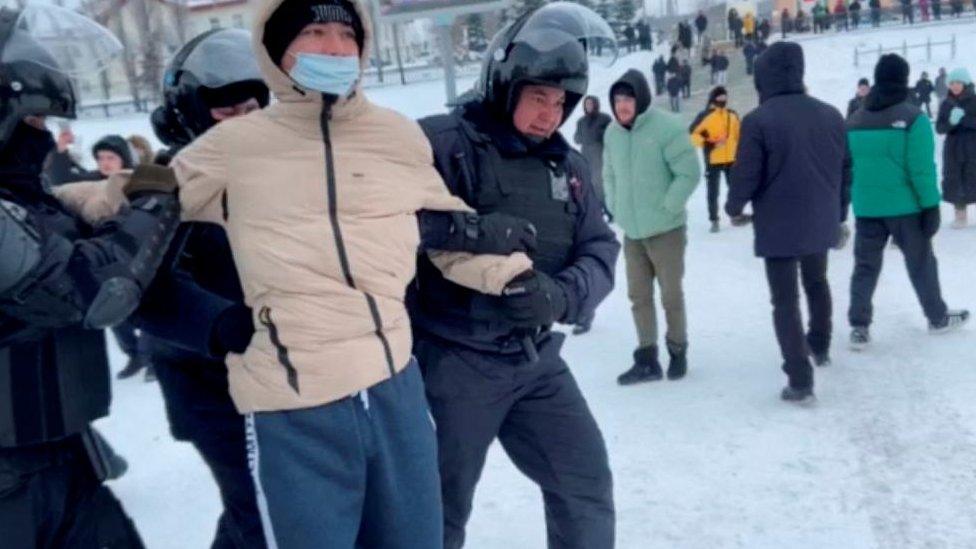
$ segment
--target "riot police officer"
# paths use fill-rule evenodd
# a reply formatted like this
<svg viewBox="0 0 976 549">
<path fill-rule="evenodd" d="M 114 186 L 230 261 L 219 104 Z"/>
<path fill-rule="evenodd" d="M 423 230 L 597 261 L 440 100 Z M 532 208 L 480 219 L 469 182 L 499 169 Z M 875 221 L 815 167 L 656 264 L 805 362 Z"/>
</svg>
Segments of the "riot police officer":
<svg viewBox="0 0 976 549">
<path fill-rule="evenodd" d="M 224 228 L 210 223 L 181 223 L 162 268 L 135 317 L 135 322 L 143 331 L 163 394 L 172 434 L 178 440 L 192 443 L 208 466 L 218 486 L 224 509 L 219 519 L 213 548 L 265 548 L 253 481 L 248 468 L 244 422 L 229 396 L 225 358 L 228 352 L 243 353 L 254 331 L 250 309 L 243 302 L 243 294 Z M 156 136 L 170 148 L 156 160 L 164 162 L 220 121 L 267 106 L 270 92 L 263 82 L 250 44 L 250 33 L 237 29 L 210 30 L 188 42 L 175 56 L 164 73 L 163 103 L 151 116 Z"/>
<path fill-rule="evenodd" d="M 474 492 L 490 445 L 496 437 L 518 468 L 540 486 L 544 496 L 550 547 L 612 548 L 615 530 L 611 475 L 603 437 L 560 351 L 565 335 L 551 330 L 554 323 L 574 325 L 591 313 L 613 288 L 614 267 L 620 247 L 604 219 L 585 160 L 557 132 L 586 93 L 589 78 L 585 41 L 613 35 L 607 24 L 594 13 L 578 5 L 559 2 L 516 20 L 493 40 L 478 89 L 452 113 L 420 121 L 433 146 L 436 166 L 452 191 L 480 213 L 504 213 L 531 221 L 537 232 L 537 249 L 530 253 L 535 268 L 509 284 L 501 298 L 479 294 L 446 281 L 427 259 L 421 258 L 410 300 L 416 339 L 414 351 L 424 371 L 428 397 L 437 427 L 447 549 L 461 548 Z"/>
<path fill-rule="evenodd" d="M 103 28 L 68 9 L 33 4 L 17 11 L 0 10 L 0 296 L 0 528 L 4 547 L 15 549 L 41 547 L 143 547 L 138 535 L 119 503 L 102 482 L 106 474 L 105 462 L 90 428 L 91 422 L 108 414 L 110 399 L 109 372 L 103 329 L 125 320 L 138 304 L 178 223 L 178 204 L 172 192 L 173 179 L 146 171 L 133 176 L 127 189 L 129 205 L 91 227 L 47 192 L 41 181 L 42 163 L 55 144 L 44 123 L 47 116 L 75 118 L 76 98 L 69 78 L 87 70 L 103 69 L 108 56 L 119 49 L 118 42 Z M 72 74 L 60 67 L 54 52 L 72 51 Z"/>
</svg>

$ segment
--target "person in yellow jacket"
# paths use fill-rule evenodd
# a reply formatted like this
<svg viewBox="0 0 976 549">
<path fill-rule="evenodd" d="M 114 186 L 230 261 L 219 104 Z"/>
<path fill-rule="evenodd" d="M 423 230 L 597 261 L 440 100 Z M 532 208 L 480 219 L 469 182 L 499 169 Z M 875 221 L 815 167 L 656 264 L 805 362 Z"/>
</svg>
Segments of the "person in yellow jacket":
<svg viewBox="0 0 976 549">
<path fill-rule="evenodd" d="M 703 149 L 705 154 L 709 219 L 712 225 L 711 232 L 715 233 L 719 231 L 718 199 L 720 192 L 721 175 L 724 173 L 728 184 L 731 169 L 735 162 L 740 134 L 740 118 L 736 112 L 727 107 L 728 93 L 725 87 L 719 86 L 710 91 L 707 108 L 699 114 L 690 126 L 691 140 L 695 146 Z"/>
<path fill-rule="evenodd" d="M 744 16 L 743 21 L 743 31 L 745 35 L 746 39 L 748 39 L 755 36 L 756 28 L 756 19 L 755 15 L 751 11 Z"/>
</svg>

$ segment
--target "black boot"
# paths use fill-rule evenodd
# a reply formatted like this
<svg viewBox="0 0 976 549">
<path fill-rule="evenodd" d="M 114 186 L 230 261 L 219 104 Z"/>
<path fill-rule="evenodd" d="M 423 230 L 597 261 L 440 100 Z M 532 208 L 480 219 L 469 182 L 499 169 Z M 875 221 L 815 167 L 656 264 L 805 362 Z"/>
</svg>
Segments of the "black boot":
<svg viewBox="0 0 976 549">
<path fill-rule="evenodd" d="M 658 360 L 658 350 L 656 346 L 642 347 L 634 352 L 634 363 L 633 367 L 618 377 L 618 383 L 625 386 L 644 382 L 657 381 L 663 379 L 663 374 L 662 369 Z"/>
<path fill-rule="evenodd" d="M 147 362 L 141 355 L 134 355 L 129 358 L 127 365 L 117 374 L 116 378 L 120 380 L 127 379 L 136 375 L 146 367 Z"/>
<path fill-rule="evenodd" d="M 667 346 L 670 357 L 670 362 L 667 374 L 668 380 L 678 380 L 684 378 L 687 372 L 687 356 L 688 344 L 678 344 L 668 341 Z"/>
</svg>

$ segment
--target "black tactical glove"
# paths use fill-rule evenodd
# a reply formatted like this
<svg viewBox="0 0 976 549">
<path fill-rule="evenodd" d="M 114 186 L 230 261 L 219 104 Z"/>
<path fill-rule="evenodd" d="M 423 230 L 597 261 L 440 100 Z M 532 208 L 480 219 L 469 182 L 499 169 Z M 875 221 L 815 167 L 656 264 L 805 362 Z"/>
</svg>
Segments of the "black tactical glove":
<svg viewBox="0 0 976 549">
<path fill-rule="evenodd" d="M 543 273 L 535 271 L 527 271 L 512 281 L 506 286 L 500 299 L 501 310 L 504 317 L 517 328 L 537 328 L 551 325 L 564 317 L 568 307 L 566 294 L 560 283 Z"/>
<path fill-rule="evenodd" d="M 480 214 L 456 212 L 452 214 L 451 241 L 451 250 L 461 250 L 476 254 L 487 254 L 506 255 L 516 252 L 534 252 L 537 245 L 535 227 L 526 220 L 501 213 Z"/>
<path fill-rule="evenodd" d="M 234 304 L 219 315 L 214 323 L 211 335 L 211 349 L 215 357 L 223 357 L 229 352 L 240 354 L 246 350 L 250 343 L 255 331 L 253 320 L 252 310 L 245 305 Z"/>
<path fill-rule="evenodd" d="M 934 206 L 929 208 L 922 210 L 920 217 L 922 231 L 926 238 L 931 238 L 935 236 L 939 230 L 941 225 L 941 215 L 939 206 Z"/>
</svg>

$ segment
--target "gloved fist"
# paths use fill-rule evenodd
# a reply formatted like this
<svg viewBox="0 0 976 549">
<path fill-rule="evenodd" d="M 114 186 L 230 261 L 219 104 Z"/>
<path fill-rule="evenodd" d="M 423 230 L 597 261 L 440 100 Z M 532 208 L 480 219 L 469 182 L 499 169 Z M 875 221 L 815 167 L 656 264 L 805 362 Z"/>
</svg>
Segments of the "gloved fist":
<svg viewBox="0 0 976 549">
<path fill-rule="evenodd" d="M 211 349 L 214 356 L 223 357 L 229 352 L 241 355 L 249 346 L 255 330 L 252 311 L 249 307 L 237 303 L 227 309 L 219 315 L 214 323 L 211 335 Z"/>
<path fill-rule="evenodd" d="M 939 230 L 941 225 L 941 214 L 939 206 L 934 206 L 921 211 L 921 226 L 923 233 L 927 238 L 931 238 L 935 236 Z"/>
<path fill-rule="evenodd" d="M 551 325 L 564 317 L 568 306 L 566 294 L 560 283 L 543 273 L 536 271 L 527 271 L 510 282 L 505 288 L 499 300 L 503 316 L 517 328 L 537 328 Z"/>
<path fill-rule="evenodd" d="M 493 213 L 482 215 L 458 212 L 453 215 L 452 239 L 459 239 L 459 246 L 451 249 L 459 249 L 476 254 L 508 255 L 517 252 L 534 252 L 537 246 L 536 229 L 530 222 L 520 218 L 500 213 Z"/>
<path fill-rule="evenodd" d="M 950 111 L 949 122 L 954 126 L 959 124 L 965 115 L 965 111 L 959 107 L 955 107 Z"/>
</svg>

